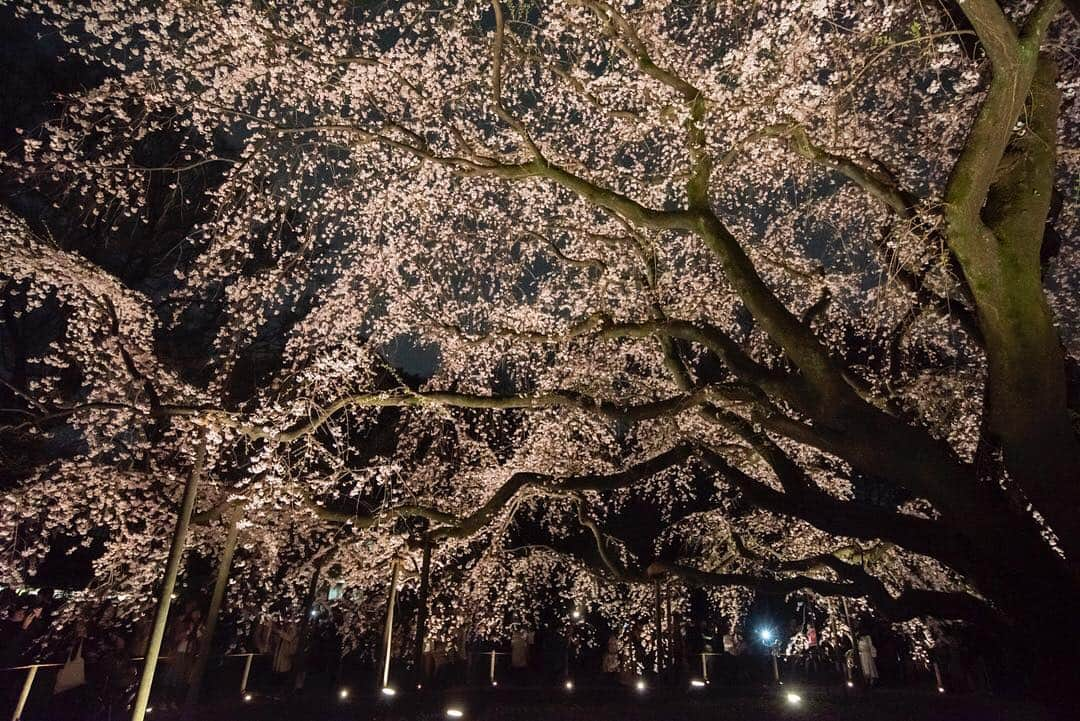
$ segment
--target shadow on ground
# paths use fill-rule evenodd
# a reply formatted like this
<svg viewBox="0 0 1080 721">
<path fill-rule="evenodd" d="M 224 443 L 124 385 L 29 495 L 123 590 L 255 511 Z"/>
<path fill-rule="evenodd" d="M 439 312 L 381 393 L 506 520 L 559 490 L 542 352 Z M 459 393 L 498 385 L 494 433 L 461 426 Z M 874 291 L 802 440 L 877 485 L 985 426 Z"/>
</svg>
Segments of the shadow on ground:
<svg viewBox="0 0 1080 721">
<path fill-rule="evenodd" d="M 286 701 L 267 697 L 253 697 L 250 701 L 204 709 L 199 721 L 242 719 L 246 721 L 403 721 L 407 720 L 428 721 L 458 718 L 464 721 L 654 721 L 715 721 L 722 718 L 743 721 L 946 721 L 1049 721 L 1055 717 L 1037 704 L 973 695 L 958 695 L 916 691 L 881 690 L 864 693 L 851 693 L 795 689 L 735 695 L 725 693 L 656 691 L 641 693 L 626 689 L 578 689 L 571 693 L 548 689 L 527 689 L 439 691 L 425 697 L 400 694 L 392 699 L 376 696 L 352 696 L 345 700 L 312 697 Z M 171 721 L 170 714 L 155 714 L 152 721 Z"/>
</svg>

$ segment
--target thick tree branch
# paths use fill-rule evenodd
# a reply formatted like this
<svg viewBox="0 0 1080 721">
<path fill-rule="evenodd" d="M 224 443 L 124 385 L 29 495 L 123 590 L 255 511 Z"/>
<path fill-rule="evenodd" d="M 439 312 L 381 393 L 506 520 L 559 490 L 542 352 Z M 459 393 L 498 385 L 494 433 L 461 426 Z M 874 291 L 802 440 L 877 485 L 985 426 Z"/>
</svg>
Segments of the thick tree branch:
<svg viewBox="0 0 1080 721">
<path fill-rule="evenodd" d="M 864 571 L 840 574 L 847 581 L 829 581 L 802 575 L 774 578 L 742 573 L 711 573 L 673 564 L 657 562 L 649 566 L 646 574 L 652 577 L 674 576 L 692 585 L 705 586 L 739 586 L 767 593 L 785 596 L 796 591 L 805 590 L 825 596 L 866 597 L 884 615 L 895 622 L 923 616 L 989 623 L 1000 622 L 1002 617 L 978 598 L 962 592 L 948 592 L 906 588 L 899 596 L 893 597 L 881 582 Z M 814 559 L 815 564 L 821 563 L 823 559 Z"/>
</svg>

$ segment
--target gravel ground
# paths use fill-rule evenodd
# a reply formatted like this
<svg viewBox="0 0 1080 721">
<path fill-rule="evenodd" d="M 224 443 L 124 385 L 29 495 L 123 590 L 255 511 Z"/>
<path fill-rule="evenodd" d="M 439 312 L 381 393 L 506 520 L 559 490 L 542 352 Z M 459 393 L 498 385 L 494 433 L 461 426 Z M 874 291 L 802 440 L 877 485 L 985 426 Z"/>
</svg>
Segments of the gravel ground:
<svg viewBox="0 0 1080 721">
<path fill-rule="evenodd" d="M 1050 721 L 1055 717 L 1035 704 L 974 695 L 937 694 L 932 692 L 887 690 L 853 694 L 812 689 L 742 694 L 651 692 L 640 695 L 625 689 L 577 689 L 571 696 L 556 689 L 519 689 L 482 693 L 449 691 L 428 699 L 355 697 L 344 702 L 320 703 L 314 698 L 301 703 L 255 698 L 250 703 L 207 709 L 201 718 L 210 721 L 241 718 L 245 721 L 406 721 L 445 721 L 449 707 L 461 710 L 463 721 L 548 721 L 555 719 L 570 721 L 715 721 L 722 718 L 743 721 L 1038 721 Z M 799 702 L 788 701 L 788 692 L 799 694 Z"/>
</svg>

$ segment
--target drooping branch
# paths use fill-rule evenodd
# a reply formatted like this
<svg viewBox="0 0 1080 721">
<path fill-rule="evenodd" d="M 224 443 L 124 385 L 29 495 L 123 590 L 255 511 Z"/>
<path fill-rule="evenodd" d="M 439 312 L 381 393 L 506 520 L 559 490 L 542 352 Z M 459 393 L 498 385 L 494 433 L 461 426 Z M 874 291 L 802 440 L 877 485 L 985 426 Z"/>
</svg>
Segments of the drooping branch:
<svg viewBox="0 0 1080 721">
<path fill-rule="evenodd" d="M 510 338 L 526 342 L 548 343 L 567 342 L 577 338 L 592 337 L 603 339 L 647 338 L 654 336 L 676 338 L 702 345 L 719 358 L 737 377 L 787 401 L 802 404 L 806 402 L 801 383 L 780 371 L 775 371 L 758 363 L 737 343 L 720 328 L 712 324 L 701 322 L 696 323 L 670 318 L 636 322 L 616 322 L 606 313 L 598 312 L 572 324 L 562 332 L 544 333 L 521 330 L 498 329 L 472 341 L 477 342 L 489 337 Z"/>
<path fill-rule="evenodd" d="M 917 197 L 898 186 L 896 182 L 866 168 L 847 157 L 835 153 L 812 141 L 804 127 L 797 123 L 783 123 L 762 128 L 755 136 L 779 138 L 785 140 L 788 147 L 801 157 L 835 171 L 846 177 L 888 208 L 907 224 L 917 223 Z M 940 315 L 954 318 L 976 342 L 982 342 L 981 330 L 973 313 L 959 302 L 939 295 L 927 287 L 924 269 L 911 270 L 895 258 L 895 252 L 884 240 L 875 238 L 874 242 L 891 274 L 914 296 L 918 306 L 930 308 Z M 928 244 L 937 244 L 933 234 L 927 240 Z"/>
<path fill-rule="evenodd" d="M 896 622 L 923 616 L 988 623 L 1001 622 L 1001 616 L 984 602 L 974 596 L 961 592 L 934 591 L 926 589 L 906 588 L 897 596 L 892 596 L 881 582 L 864 571 L 838 574 L 846 580 L 834 581 L 802 575 L 771 577 L 742 573 L 712 573 L 674 564 L 657 562 L 650 565 L 647 574 L 653 577 L 674 576 L 692 585 L 705 586 L 739 586 L 756 590 L 760 592 L 785 596 L 795 591 L 806 590 L 824 596 L 865 597 L 885 616 Z M 814 559 L 813 566 L 823 563 L 824 559 Z"/>
<path fill-rule="evenodd" d="M 756 479 L 729 463 L 721 455 L 702 447 L 698 452 L 699 457 L 740 490 L 748 500 L 763 509 L 800 519 L 827 533 L 866 540 L 885 539 L 914 552 L 941 559 L 960 572 L 971 571 L 971 550 L 950 528 L 934 520 L 896 513 L 884 509 L 855 502 L 836 499 L 805 479 L 790 475 L 796 467 L 770 453 L 785 491 L 779 491 Z"/>
<path fill-rule="evenodd" d="M 440 391 L 362 393 L 345 396 L 316 410 L 309 419 L 300 421 L 282 431 L 253 427 L 249 425 L 242 426 L 243 432 L 251 438 L 261 438 L 280 443 L 287 443 L 314 432 L 335 414 L 349 408 L 406 407 L 449 407 L 503 410 L 526 409 L 575 408 L 596 413 L 612 418 L 631 422 L 680 413 L 710 400 L 724 399 L 746 401 L 745 391 L 735 386 L 714 383 L 685 394 L 634 405 L 627 405 L 598 399 L 573 391 L 565 390 L 526 395 L 489 396 Z"/>
</svg>

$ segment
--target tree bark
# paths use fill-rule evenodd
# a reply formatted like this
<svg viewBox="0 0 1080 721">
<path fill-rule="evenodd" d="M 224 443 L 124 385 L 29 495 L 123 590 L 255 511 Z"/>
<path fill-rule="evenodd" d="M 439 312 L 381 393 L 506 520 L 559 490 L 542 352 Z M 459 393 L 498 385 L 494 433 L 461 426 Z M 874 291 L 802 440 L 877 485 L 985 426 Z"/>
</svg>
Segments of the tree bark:
<svg viewBox="0 0 1080 721">
<path fill-rule="evenodd" d="M 216 578 L 202 638 L 185 701 L 185 715 L 192 715 L 199 699 L 202 683 L 213 646 L 213 640 L 217 625 L 218 618 L 227 587 L 229 574 L 237 542 L 240 508 L 233 508 L 228 517 L 228 532 L 219 563 Z"/>
</svg>

